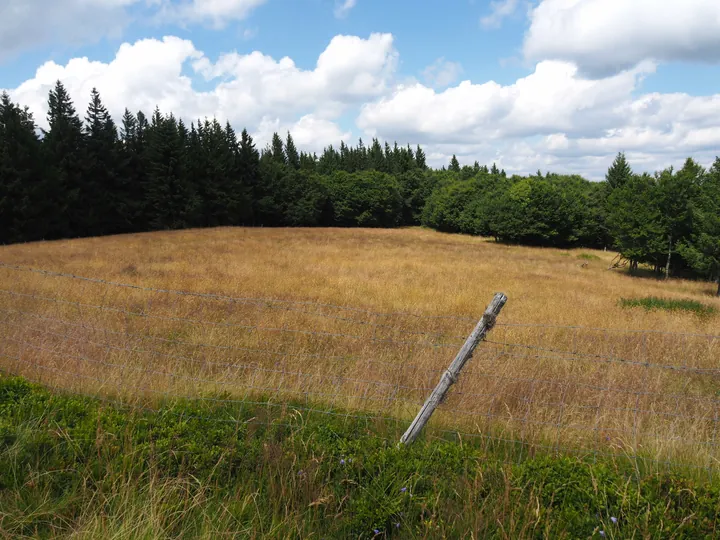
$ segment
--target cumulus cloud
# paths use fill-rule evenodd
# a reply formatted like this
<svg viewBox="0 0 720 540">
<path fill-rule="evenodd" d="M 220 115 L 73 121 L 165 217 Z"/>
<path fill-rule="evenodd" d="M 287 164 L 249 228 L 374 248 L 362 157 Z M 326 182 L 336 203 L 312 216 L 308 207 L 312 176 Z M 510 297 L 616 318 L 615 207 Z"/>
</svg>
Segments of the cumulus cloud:
<svg viewBox="0 0 720 540">
<path fill-rule="evenodd" d="M 336 6 L 335 4 L 334 14 L 336 18 L 345 18 L 349 13 L 356 5 L 356 0 L 336 0 Z"/>
<path fill-rule="evenodd" d="M 459 63 L 448 61 L 442 56 L 423 70 L 422 74 L 425 80 L 430 86 L 437 87 L 445 87 L 455 82 L 462 72 L 462 67 Z"/>
<path fill-rule="evenodd" d="M 563 60 L 575 62 L 584 72 L 600 78 L 632 67 L 644 60 L 720 62 L 720 2 L 716 0 L 659 1 L 655 0 L 543 0 L 531 13 L 531 23 L 523 46 L 525 58 L 530 61 L 547 60 Z"/>
<path fill-rule="evenodd" d="M 393 37 L 388 34 L 373 34 L 366 39 L 353 36 L 336 36 L 319 56 L 315 68 L 311 70 L 299 69 L 289 57 L 276 60 L 259 52 L 242 55 L 232 52 L 212 61 L 190 41 L 170 36 L 161 39 L 146 39 L 122 45 L 111 62 L 105 63 L 83 58 L 72 59 L 65 66 L 49 61 L 40 67 L 33 78 L 10 90 L 13 99 L 30 107 L 39 125 L 46 128 L 47 94 L 59 78 L 65 84 L 80 113 L 84 111 L 92 88 L 97 87 L 108 109 L 118 120 L 126 106 L 134 112 L 140 110 L 149 115 L 157 104 L 163 112 L 170 112 L 189 121 L 207 116 L 229 121 L 238 128 L 246 127 L 261 136 L 272 126 L 279 130 L 291 130 L 299 145 L 305 143 L 311 148 L 348 138 L 349 134 L 342 131 L 333 123 L 347 108 L 384 94 L 391 88 L 397 55 L 393 47 Z M 215 84 L 210 90 L 200 91 L 193 87 L 193 79 L 188 73 Z"/>
<path fill-rule="evenodd" d="M 342 131 L 334 122 L 318 117 L 312 113 L 303 116 L 294 122 L 282 122 L 276 118 L 264 117 L 254 132 L 254 136 L 257 143 L 257 147 L 261 148 L 270 143 L 273 133 L 278 133 L 284 139 L 287 132 L 291 132 L 294 142 L 298 147 L 310 152 L 320 152 L 329 145 L 338 146 L 341 140 L 349 144 L 352 138 L 352 133 L 348 131 Z"/>
<path fill-rule="evenodd" d="M 440 92 L 418 83 L 397 87 L 394 92 L 362 107 L 356 123 L 368 135 L 385 139 L 418 142 L 427 146 L 429 161 L 435 165 L 446 165 L 454 152 L 463 163 L 496 161 L 510 172 L 533 172 L 538 169 L 582 173 L 594 178 L 600 178 L 615 154 L 623 149 L 642 166 L 654 170 L 681 161 L 690 154 L 709 163 L 720 146 L 720 95 L 699 97 L 682 94 L 648 94 L 634 97 L 641 79 L 654 71 L 654 63 L 644 62 L 635 68 L 601 79 L 586 78 L 572 62 L 544 61 L 537 65 L 534 72 L 510 85 L 503 86 L 492 81 L 481 84 L 466 81 Z"/>
<path fill-rule="evenodd" d="M 63 65 L 48 61 L 37 69 L 34 77 L 9 91 L 14 100 L 31 108 L 39 125 L 46 127 L 47 94 L 58 78 L 66 84 L 79 112 L 83 115 L 92 87 L 97 87 L 112 114 L 119 120 L 125 106 L 150 114 L 156 105 L 188 122 L 207 116 L 229 121 L 239 130 L 246 126 L 262 147 L 274 133 L 291 132 L 299 147 L 316 152 L 329 144 L 375 136 L 402 144 L 422 144 L 432 166 L 447 165 L 453 153 L 464 163 L 496 163 L 510 173 L 530 173 L 536 170 L 579 173 L 594 179 L 601 179 L 616 153 L 624 150 L 638 170 L 656 170 L 672 164 L 679 165 L 690 154 L 708 166 L 720 147 L 720 94 L 694 97 L 687 94 L 639 93 L 640 80 L 654 72 L 655 64 L 649 61 L 604 78 L 589 78 L 571 61 L 546 60 L 537 64 L 533 72 L 509 85 L 465 80 L 446 88 L 438 84 L 438 69 L 431 72 L 436 78 L 425 85 L 415 80 L 397 81 L 398 57 L 391 34 L 373 34 L 364 39 L 356 36 L 335 36 L 318 57 L 313 69 L 300 69 L 290 57 L 274 58 L 257 51 L 247 54 L 229 53 L 211 59 L 190 41 L 171 36 L 123 44 L 109 63 L 76 57 Z M 355 114 L 358 133 L 339 128 L 338 120 Z M 201 91 L 192 83 L 204 79 Z"/>
</svg>

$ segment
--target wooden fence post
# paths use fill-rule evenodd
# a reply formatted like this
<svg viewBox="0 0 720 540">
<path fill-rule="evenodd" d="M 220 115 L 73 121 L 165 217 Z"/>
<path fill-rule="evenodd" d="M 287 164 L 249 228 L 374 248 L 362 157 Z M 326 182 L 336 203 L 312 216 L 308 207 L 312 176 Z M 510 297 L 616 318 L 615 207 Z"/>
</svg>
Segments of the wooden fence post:
<svg viewBox="0 0 720 540">
<path fill-rule="evenodd" d="M 401 438 L 400 442 L 407 445 L 413 442 L 427 423 L 436 408 L 444 399 L 451 385 L 455 383 L 462 369 L 471 357 L 477 345 L 495 325 L 496 319 L 507 300 L 507 296 L 502 293 L 497 293 L 487 308 L 481 319 L 464 344 L 449 367 L 443 374 L 439 382 L 426 401 L 411 424 Z"/>
</svg>

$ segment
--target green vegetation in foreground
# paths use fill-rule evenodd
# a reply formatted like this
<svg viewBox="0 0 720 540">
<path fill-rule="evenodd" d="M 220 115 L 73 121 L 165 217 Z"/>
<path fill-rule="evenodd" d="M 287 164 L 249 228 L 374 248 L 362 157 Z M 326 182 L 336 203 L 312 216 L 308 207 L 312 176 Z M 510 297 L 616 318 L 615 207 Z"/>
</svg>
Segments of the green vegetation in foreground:
<svg viewBox="0 0 720 540">
<path fill-rule="evenodd" d="M 716 309 L 712 306 L 706 305 L 694 300 L 684 299 L 680 300 L 676 299 L 665 299 L 652 296 L 643 298 L 633 298 L 629 299 L 623 298 L 620 301 L 620 306 L 630 308 L 641 307 L 649 311 L 652 310 L 685 311 L 692 312 L 700 316 L 708 316 L 716 313 Z"/>
<path fill-rule="evenodd" d="M 593 254 L 583 253 L 582 253 L 577 256 L 580 259 L 591 261 L 598 260 L 602 260 L 597 256 Z"/>
<path fill-rule="evenodd" d="M 0 534 L 7 537 L 142 538 L 229 538 L 468 537 L 472 531 L 476 538 L 601 538 L 653 537 L 714 538 L 719 534 L 720 490 L 719 481 L 679 476 L 677 472 L 634 473 L 633 469 L 607 460 L 589 464 L 578 458 L 531 457 L 515 465 L 502 464 L 493 453 L 469 442 L 421 441 L 409 448 L 399 448 L 364 420 L 328 416 L 315 420 L 290 412 L 283 419 L 261 424 L 246 423 L 251 417 L 266 420 L 268 407 L 189 403 L 166 404 L 158 412 L 127 411 L 86 398 L 53 394 L 20 378 L 0 378 Z"/>
</svg>

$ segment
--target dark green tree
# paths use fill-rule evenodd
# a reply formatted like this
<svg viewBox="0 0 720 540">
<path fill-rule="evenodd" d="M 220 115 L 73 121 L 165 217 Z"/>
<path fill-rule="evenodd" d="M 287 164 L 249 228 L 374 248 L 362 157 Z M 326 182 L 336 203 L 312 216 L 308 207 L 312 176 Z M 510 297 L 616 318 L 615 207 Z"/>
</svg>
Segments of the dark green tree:
<svg viewBox="0 0 720 540">
<path fill-rule="evenodd" d="M 626 159 L 625 154 L 621 152 L 619 152 L 608 171 L 606 175 L 606 180 L 611 190 L 624 186 L 629 181 L 633 174 L 632 170 Z"/>
<path fill-rule="evenodd" d="M 287 165 L 287 157 L 285 152 L 283 143 L 276 131 L 272 136 L 271 147 L 271 154 L 272 158 L 275 162 L 283 165 Z"/>
<path fill-rule="evenodd" d="M 96 88 L 93 88 L 85 119 L 86 166 L 81 194 L 81 200 L 86 209 L 84 216 L 84 234 L 93 236 L 125 232 L 128 221 L 130 203 L 126 180 L 120 173 L 121 159 L 121 149 L 117 129 L 113 120 L 103 103 Z"/>
<path fill-rule="evenodd" d="M 43 225 L 45 217 L 38 211 L 42 209 L 44 195 L 43 191 L 44 175 L 41 143 L 36 133 L 35 121 L 27 108 L 23 109 L 13 103 L 7 93 L 3 92 L 0 98 L 0 244 L 41 239 L 45 233 Z"/>
<path fill-rule="evenodd" d="M 47 221 L 47 238 L 64 238 L 84 235 L 88 232 L 85 227 L 86 221 L 85 216 L 86 210 L 82 196 L 86 177 L 86 166 L 85 143 L 82 123 L 76 112 L 73 102 L 63 84 L 58 80 L 48 96 L 48 131 L 44 133 L 43 148 L 48 167 L 48 175 L 44 188 L 46 200 L 42 213 Z"/>
<path fill-rule="evenodd" d="M 694 270 L 707 278 L 716 280 L 718 284 L 717 294 L 720 298 L 720 157 L 716 157 L 715 161 L 703 180 L 698 193 L 692 205 L 694 221 L 693 231 L 689 237 L 679 242 L 678 251 Z"/>
<path fill-rule="evenodd" d="M 457 159 L 455 154 L 453 154 L 452 158 L 450 163 L 449 170 L 453 172 L 460 172 L 460 165 L 458 160 Z"/>
<path fill-rule="evenodd" d="M 296 170 L 300 168 L 300 157 L 291 134 L 288 131 L 285 147 L 286 156 L 288 165 Z"/>
<path fill-rule="evenodd" d="M 194 222 L 198 204 L 196 193 L 186 174 L 186 151 L 183 132 L 178 129 L 178 123 L 172 115 L 164 117 L 157 108 L 153 115 L 148 135 L 146 157 L 148 175 L 146 209 L 150 216 L 149 225 L 152 229 L 176 229 L 188 227 Z"/>
</svg>

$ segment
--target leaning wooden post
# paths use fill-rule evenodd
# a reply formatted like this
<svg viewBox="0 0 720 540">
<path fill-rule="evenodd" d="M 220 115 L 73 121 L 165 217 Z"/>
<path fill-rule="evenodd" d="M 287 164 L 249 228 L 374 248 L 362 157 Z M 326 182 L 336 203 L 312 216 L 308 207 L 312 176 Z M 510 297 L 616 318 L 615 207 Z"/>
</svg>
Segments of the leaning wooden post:
<svg viewBox="0 0 720 540">
<path fill-rule="evenodd" d="M 462 369 L 471 357 L 477 345 L 495 325 L 496 319 L 508 299 L 504 293 L 497 293 L 487 308 L 481 319 L 464 344 L 449 367 L 443 374 L 439 382 L 426 401 L 411 424 L 401 438 L 400 442 L 407 445 L 413 442 L 427 423 L 436 408 L 444 399 L 451 385 L 455 383 Z"/>
</svg>

